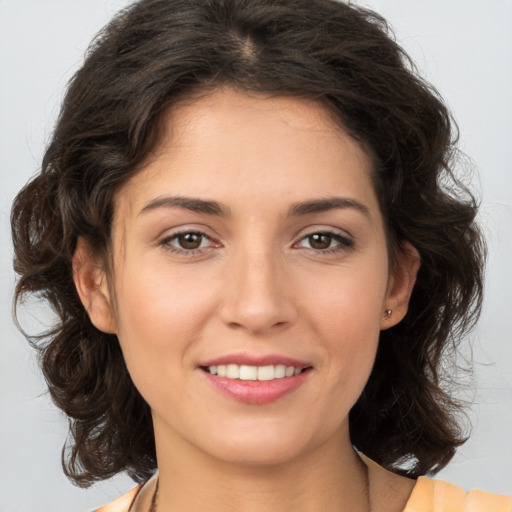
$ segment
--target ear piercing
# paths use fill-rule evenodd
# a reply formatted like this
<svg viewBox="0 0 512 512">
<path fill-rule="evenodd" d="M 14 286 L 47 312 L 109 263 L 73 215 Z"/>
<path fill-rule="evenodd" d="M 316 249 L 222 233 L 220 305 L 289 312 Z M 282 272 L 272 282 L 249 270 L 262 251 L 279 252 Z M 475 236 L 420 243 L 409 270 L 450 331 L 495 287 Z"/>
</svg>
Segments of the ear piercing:
<svg viewBox="0 0 512 512">
<path fill-rule="evenodd" d="M 386 309 L 385 312 L 386 319 L 389 319 L 392 315 L 392 309 Z"/>
</svg>

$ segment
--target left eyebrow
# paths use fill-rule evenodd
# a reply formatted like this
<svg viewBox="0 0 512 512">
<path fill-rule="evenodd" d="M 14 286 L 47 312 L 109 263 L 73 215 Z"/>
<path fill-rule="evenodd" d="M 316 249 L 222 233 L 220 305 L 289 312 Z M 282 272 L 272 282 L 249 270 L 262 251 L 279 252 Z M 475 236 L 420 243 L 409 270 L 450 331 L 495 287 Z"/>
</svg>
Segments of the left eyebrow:
<svg viewBox="0 0 512 512">
<path fill-rule="evenodd" d="M 306 201 L 293 204 L 289 209 L 288 216 L 299 216 L 324 212 L 335 209 L 354 209 L 362 213 L 371 220 L 371 216 L 369 208 L 362 203 L 352 198 L 336 197 Z"/>
<path fill-rule="evenodd" d="M 160 197 L 153 200 L 146 204 L 139 213 L 138 215 L 140 215 L 159 208 L 171 208 L 176 207 L 200 213 L 225 217 L 230 216 L 230 209 L 216 201 L 206 200 L 195 198 L 176 196 L 172 197 Z"/>
</svg>

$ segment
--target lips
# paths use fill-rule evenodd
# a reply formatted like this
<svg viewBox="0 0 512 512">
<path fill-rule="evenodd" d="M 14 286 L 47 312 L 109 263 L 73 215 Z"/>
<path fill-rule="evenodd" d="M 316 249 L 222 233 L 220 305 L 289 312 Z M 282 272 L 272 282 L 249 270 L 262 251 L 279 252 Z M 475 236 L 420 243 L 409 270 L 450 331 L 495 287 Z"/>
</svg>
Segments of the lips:
<svg viewBox="0 0 512 512">
<path fill-rule="evenodd" d="M 285 396 L 299 388 L 307 379 L 312 369 L 311 365 L 302 361 L 286 357 L 270 355 L 266 356 L 230 355 L 206 362 L 199 367 L 202 371 L 208 383 L 225 396 L 247 404 L 264 404 L 273 402 Z"/>
</svg>

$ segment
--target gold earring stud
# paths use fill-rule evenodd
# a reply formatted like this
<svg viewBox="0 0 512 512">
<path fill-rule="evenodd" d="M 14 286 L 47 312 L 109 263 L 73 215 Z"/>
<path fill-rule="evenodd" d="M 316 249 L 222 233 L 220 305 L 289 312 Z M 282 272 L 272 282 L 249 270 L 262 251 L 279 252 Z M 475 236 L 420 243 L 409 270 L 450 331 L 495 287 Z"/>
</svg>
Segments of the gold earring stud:
<svg viewBox="0 0 512 512">
<path fill-rule="evenodd" d="M 389 319 L 392 315 L 392 309 L 386 309 L 385 311 L 386 319 Z"/>
</svg>

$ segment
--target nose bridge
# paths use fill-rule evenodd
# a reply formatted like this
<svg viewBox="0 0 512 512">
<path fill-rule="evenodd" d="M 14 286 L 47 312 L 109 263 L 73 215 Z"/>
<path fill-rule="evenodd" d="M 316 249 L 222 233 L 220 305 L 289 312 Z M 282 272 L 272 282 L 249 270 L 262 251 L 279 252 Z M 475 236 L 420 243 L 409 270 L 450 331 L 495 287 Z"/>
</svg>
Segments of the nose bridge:
<svg viewBox="0 0 512 512">
<path fill-rule="evenodd" d="M 285 275 L 282 258 L 278 252 L 268 244 L 246 244 L 235 249 L 230 259 L 222 314 L 224 322 L 233 327 L 241 327 L 253 333 L 257 333 L 265 331 L 273 326 L 286 324 L 293 319 L 293 307 L 289 297 L 285 291 Z"/>
</svg>

